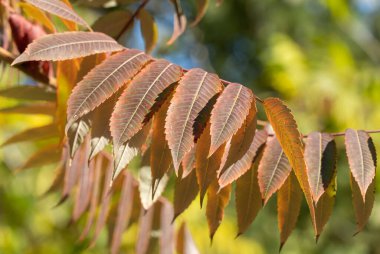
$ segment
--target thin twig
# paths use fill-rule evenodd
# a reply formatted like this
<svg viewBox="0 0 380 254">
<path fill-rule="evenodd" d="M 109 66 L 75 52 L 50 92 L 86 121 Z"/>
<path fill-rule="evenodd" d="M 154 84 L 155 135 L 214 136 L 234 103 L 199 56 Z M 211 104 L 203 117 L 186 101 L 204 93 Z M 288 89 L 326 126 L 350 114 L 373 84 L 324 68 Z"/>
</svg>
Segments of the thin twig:
<svg viewBox="0 0 380 254">
<path fill-rule="evenodd" d="M 129 27 L 133 22 L 134 20 L 143 8 L 148 4 L 149 0 L 143 0 L 142 2 L 137 8 L 130 18 L 126 24 L 120 32 L 115 38 L 117 40 L 119 40 L 122 35 L 127 31 Z"/>
</svg>

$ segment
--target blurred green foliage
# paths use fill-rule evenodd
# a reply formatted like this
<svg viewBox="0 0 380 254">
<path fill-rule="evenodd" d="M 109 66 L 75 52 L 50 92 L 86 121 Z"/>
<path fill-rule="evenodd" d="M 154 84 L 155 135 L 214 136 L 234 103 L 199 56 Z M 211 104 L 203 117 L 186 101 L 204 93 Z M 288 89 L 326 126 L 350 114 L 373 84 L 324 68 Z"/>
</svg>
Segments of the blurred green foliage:
<svg viewBox="0 0 380 254">
<path fill-rule="evenodd" d="M 343 131 L 347 128 L 378 129 L 380 121 L 380 3 L 376 0 L 226 0 L 217 9 L 212 2 L 204 19 L 199 26 L 189 29 L 171 48 L 164 45 L 171 31 L 171 10 L 164 1 L 153 1 L 147 6 L 154 14 L 159 25 L 160 43 L 153 55 L 169 59 L 187 68 L 198 66 L 217 73 L 224 79 L 241 83 L 253 89 L 260 97 L 277 96 L 285 100 L 294 113 L 300 129 L 304 134 L 316 130 L 333 132 Z M 67 225 L 70 217 L 70 201 L 57 208 L 53 208 L 60 197 L 56 194 L 41 198 L 54 177 L 54 167 L 45 167 L 16 174 L 13 173 L 37 147 L 29 143 L 1 148 L 0 156 L 0 253 L 106 253 L 106 235 L 102 235 L 94 249 L 86 250 L 88 243 L 77 243 L 82 226 Z M 380 204 L 376 202 L 367 229 L 355 237 L 355 222 L 352 205 L 347 162 L 343 146 L 343 138 L 336 138 L 340 149 L 338 163 L 338 189 L 336 203 L 333 214 L 316 246 L 306 205 L 305 203 L 297 227 L 283 249 L 283 253 L 380 253 L 379 237 L 380 233 Z M 197 245 L 202 253 L 274 253 L 278 251 L 279 243 L 276 214 L 276 204 L 274 196 L 256 219 L 248 232 L 236 239 L 236 223 L 233 198 L 226 212 L 226 216 L 211 246 L 209 240 L 204 208 L 200 209 L 198 200 L 178 219 L 187 221 Z M 52 120 L 42 116 L 0 115 L 0 143 L 12 134 L 33 126 L 41 126 Z M 127 46 L 144 48 L 135 30 L 126 40 Z M 10 86 L 9 81 L 17 83 L 22 77 L 3 77 L 0 84 L 1 89 Z M 194 2 L 184 0 L 185 13 L 191 18 L 194 14 Z M 124 237 L 124 242 L 131 247 L 137 230 L 133 228 Z M 99 12 L 83 8 L 79 12 L 93 21 Z M 1 107 L 14 105 L 15 101 L 0 99 Z M 373 135 L 375 145 L 379 148 L 380 136 Z M 264 118 L 261 108 L 260 117 Z"/>
</svg>

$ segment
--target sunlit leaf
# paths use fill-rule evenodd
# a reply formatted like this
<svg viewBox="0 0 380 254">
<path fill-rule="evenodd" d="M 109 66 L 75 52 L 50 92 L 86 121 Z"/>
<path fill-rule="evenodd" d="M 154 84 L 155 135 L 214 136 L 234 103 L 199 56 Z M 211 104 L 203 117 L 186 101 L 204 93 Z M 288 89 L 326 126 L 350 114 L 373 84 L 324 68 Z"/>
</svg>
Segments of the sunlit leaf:
<svg viewBox="0 0 380 254">
<path fill-rule="evenodd" d="M 305 160 L 307 165 L 307 169 L 310 186 L 314 201 L 317 203 L 319 199 L 331 183 L 334 172 L 336 168 L 336 145 L 333 136 L 325 133 L 314 132 L 309 134 L 306 141 L 305 152 Z"/>
<path fill-rule="evenodd" d="M 84 116 L 72 124 L 70 128 L 68 129 L 67 134 L 68 139 L 69 143 L 70 157 L 72 158 L 78 149 L 79 147 L 84 141 L 87 135 L 90 131 L 91 123 L 90 119 L 86 116 Z"/>
<path fill-rule="evenodd" d="M 178 170 L 183 158 L 187 152 L 189 152 L 194 145 L 193 128 L 194 122 L 197 116 L 206 105 L 209 100 L 215 95 L 221 91 L 222 87 L 221 81 L 219 79 L 215 74 L 211 74 L 199 69 L 192 69 L 183 76 L 177 88 L 168 111 L 168 115 L 165 127 L 166 135 L 173 159 L 175 169 Z"/>
<path fill-rule="evenodd" d="M 89 26 L 86 22 L 67 5 L 61 1 L 57 0 L 24 0 L 27 2 L 39 8 L 40 9 L 50 13 L 58 16 L 64 19 L 71 21 L 88 28 Z"/>
<path fill-rule="evenodd" d="M 260 189 L 261 194 L 265 204 L 269 199 L 283 184 L 291 171 L 291 167 L 287 158 L 280 144 L 276 138 L 271 138 L 267 143 L 264 152 L 263 157 L 260 163 L 258 170 L 258 177 Z"/>
<path fill-rule="evenodd" d="M 346 151 L 352 175 L 359 186 L 363 201 L 365 201 L 367 190 L 372 182 L 375 176 L 375 169 L 376 171 L 375 161 L 370 146 L 372 144 L 372 140 L 370 136 L 364 131 L 359 130 L 347 129 L 345 135 L 345 139 Z"/>
<path fill-rule="evenodd" d="M 66 32 L 64 33 L 50 34 L 37 39 L 30 44 L 28 46 L 24 52 L 13 61 L 12 66 L 27 61 L 59 61 L 78 58 L 95 54 L 117 51 L 123 50 L 123 46 L 119 45 L 114 39 L 102 33 L 94 32 Z"/>
<path fill-rule="evenodd" d="M 228 85 L 224 90 L 217 100 L 212 111 L 210 120 L 211 124 L 211 146 L 209 155 L 212 155 L 218 147 L 224 143 L 233 135 L 234 135 L 243 124 L 245 120 L 249 113 L 249 109 L 251 108 L 251 103 L 255 103 L 254 101 L 253 94 L 251 90 L 239 84 L 232 83 Z"/>
<path fill-rule="evenodd" d="M 267 117 L 272 126 L 288 160 L 296 175 L 307 201 L 311 216 L 315 232 L 316 232 L 315 221 L 315 211 L 312 197 L 307 175 L 307 169 L 304 157 L 304 149 L 302 140 L 302 136 L 299 131 L 295 120 L 289 108 L 280 100 L 276 98 L 269 98 L 264 100 L 264 106 Z"/>
<path fill-rule="evenodd" d="M 143 166 L 139 171 L 139 188 L 141 203 L 144 209 L 147 210 L 154 204 L 161 195 L 165 188 L 168 181 L 168 176 L 166 175 L 162 177 L 160 181 L 157 185 L 153 196 L 152 193 L 152 183 L 151 170 L 149 166 Z"/>
<path fill-rule="evenodd" d="M 21 2 L 19 4 L 22 9 L 28 17 L 28 18 L 32 18 L 32 19 L 41 23 L 49 32 L 54 33 L 56 30 L 54 25 L 48 17 L 39 9 L 30 4 Z"/>
<path fill-rule="evenodd" d="M 74 89 L 68 103 L 68 121 L 67 128 L 78 118 L 94 109 L 110 97 L 128 81 L 149 61 L 150 57 L 138 50 L 126 50 L 118 54 L 113 55 L 90 71 L 80 83 Z"/>
<path fill-rule="evenodd" d="M 181 75 L 181 68 L 164 60 L 157 60 L 150 64 L 135 77 L 124 91 L 117 102 L 111 118 L 111 132 L 114 140 L 114 144 L 117 148 L 121 144 L 126 142 L 138 132 L 143 127 L 145 117 L 149 112 L 159 95 L 161 93 L 170 85 L 178 81 Z"/>
</svg>

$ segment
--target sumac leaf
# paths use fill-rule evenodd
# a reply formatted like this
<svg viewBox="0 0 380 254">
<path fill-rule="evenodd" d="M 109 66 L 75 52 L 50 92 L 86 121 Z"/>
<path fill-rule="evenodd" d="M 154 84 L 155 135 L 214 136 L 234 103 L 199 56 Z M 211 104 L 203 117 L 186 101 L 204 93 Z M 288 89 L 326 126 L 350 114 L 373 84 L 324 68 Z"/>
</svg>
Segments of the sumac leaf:
<svg viewBox="0 0 380 254">
<path fill-rule="evenodd" d="M 145 117 L 149 112 L 159 95 L 161 93 L 170 85 L 178 81 L 180 78 L 182 72 L 181 68 L 164 60 L 157 60 L 150 64 L 135 77 L 124 91 L 117 102 L 111 118 L 111 132 L 114 139 L 114 144 L 116 147 L 123 143 L 127 142 L 134 135 L 143 127 Z"/>
<path fill-rule="evenodd" d="M 94 32 L 66 32 L 47 35 L 35 40 L 30 44 L 28 46 L 24 52 L 13 61 L 12 66 L 27 61 L 59 61 L 73 59 L 87 56 L 100 53 L 110 52 L 123 50 L 123 46 L 119 45 L 114 39 L 102 33 Z"/>
<path fill-rule="evenodd" d="M 126 50 L 108 58 L 89 72 L 79 84 L 74 89 L 69 99 L 68 106 L 68 121 L 67 128 L 77 119 L 83 115 L 93 110 L 110 97 L 127 82 L 136 75 L 136 74 L 151 58 L 138 50 Z"/>
<path fill-rule="evenodd" d="M 53 89 L 45 87 L 39 86 L 32 86 L 24 85 L 22 86 L 16 86 L 1 90 L 0 91 L 0 96 L 2 97 L 20 100 L 24 100 L 37 101 L 39 100 L 44 101 L 50 101 L 55 102 L 56 100 L 56 91 Z"/>
<path fill-rule="evenodd" d="M 175 169 L 178 170 L 183 158 L 187 152 L 189 152 L 194 145 L 193 126 L 196 118 L 201 111 L 206 105 L 211 98 L 222 90 L 222 85 L 217 75 L 208 73 L 200 69 L 192 69 L 184 75 L 180 81 L 175 93 L 168 111 L 168 115 L 165 127 L 166 135 L 173 159 Z"/>
<path fill-rule="evenodd" d="M 217 230 L 223 219 L 224 215 L 224 210 L 228 203 L 230 199 L 231 189 L 231 184 L 221 189 L 215 179 L 212 183 L 207 193 L 208 198 L 207 201 L 206 213 L 209 230 L 209 235 L 211 242 Z"/>
<path fill-rule="evenodd" d="M 218 182 L 221 188 L 231 183 L 236 180 L 247 171 L 251 167 L 252 163 L 257 155 L 260 148 L 265 144 L 267 137 L 267 132 L 264 130 L 259 130 L 256 134 L 248 150 L 245 155 L 231 166 L 224 171 L 219 177 Z"/>
<path fill-rule="evenodd" d="M 145 52 L 151 52 L 157 43 L 158 37 L 158 29 L 157 25 L 154 20 L 154 19 L 150 13 L 143 9 L 139 12 L 138 17 L 140 21 L 140 28 L 145 44 Z"/>
<path fill-rule="evenodd" d="M 61 150 L 59 145 L 55 144 L 51 145 L 49 145 L 37 151 L 29 157 L 26 161 L 18 170 L 18 171 L 22 171 L 30 168 L 39 167 L 57 162 L 60 160 L 61 156 L 60 150 Z"/>
<path fill-rule="evenodd" d="M 61 1 L 57 0 L 24 0 L 27 2 L 39 8 L 40 9 L 50 13 L 58 16 L 62 18 L 73 22 L 86 27 L 89 28 L 89 25 L 77 14 L 67 5 Z"/>
<path fill-rule="evenodd" d="M 58 136 L 58 132 L 57 128 L 55 124 L 50 124 L 44 126 L 28 129 L 12 136 L 5 141 L 0 146 L 1 147 L 8 145 L 27 141 L 40 140 L 49 138 L 56 137 Z"/>
<path fill-rule="evenodd" d="M 312 196 L 316 204 L 319 199 L 323 194 L 330 184 L 336 168 L 336 145 L 333 136 L 325 133 L 314 132 L 309 134 L 306 141 L 305 152 L 305 159 L 307 166 L 307 170 Z"/>
<path fill-rule="evenodd" d="M 359 188 L 364 202 L 368 188 L 375 176 L 376 165 L 370 146 L 372 143 L 373 145 L 371 137 L 364 131 L 360 130 L 347 129 L 345 135 L 345 139 L 346 151 L 352 175 L 357 183 Z"/>
<path fill-rule="evenodd" d="M 316 232 L 315 221 L 315 211 L 312 197 L 307 175 L 307 169 L 304 157 L 304 149 L 302 140 L 302 136 L 299 131 L 295 120 L 289 108 L 280 100 L 276 98 L 269 98 L 264 100 L 264 108 L 269 121 L 273 127 L 279 142 L 281 145 L 288 160 L 296 175 L 306 199 L 310 212 L 315 232 Z"/>
<path fill-rule="evenodd" d="M 292 171 L 278 192 L 277 197 L 278 221 L 278 225 L 280 233 L 280 250 L 281 250 L 294 228 L 297 222 L 300 211 L 302 199 L 302 191 L 295 175 Z"/>
<path fill-rule="evenodd" d="M 190 174 L 183 178 L 179 177 L 176 178 L 175 186 L 174 191 L 174 216 L 173 220 L 178 217 L 181 213 L 187 209 L 196 197 L 199 191 L 196 174 L 194 170 Z"/>
<path fill-rule="evenodd" d="M 159 183 L 156 186 L 155 191 L 153 191 L 152 179 L 151 174 L 151 170 L 149 166 L 143 166 L 139 171 L 139 188 L 141 203 L 144 209 L 147 210 L 154 204 L 161 195 L 165 188 L 168 181 L 168 176 L 166 175 L 160 179 Z M 154 193 L 153 195 L 151 194 Z"/>
<path fill-rule="evenodd" d="M 176 250 L 178 254 L 199 254 L 199 252 L 192 238 L 191 234 L 186 225 L 184 221 L 178 230 L 176 237 Z"/>
<path fill-rule="evenodd" d="M 283 184 L 291 171 L 291 167 L 287 158 L 278 140 L 274 137 L 268 141 L 264 151 L 263 156 L 258 169 L 258 177 L 260 189 L 261 194 L 265 204 L 269 199 Z"/>
<path fill-rule="evenodd" d="M 171 45 L 185 32 L 186 28 L 187 20 L 185 15 L 181 14 L 174 14 L 173 23 L 173 32 L 171 37 L 167 43 L 167 45 Z"/>
<path fill-rule="evenodd" d="M 258 176 L 258 166 L 260 162 L 262 155 L 262 150 L 257 156 L 255 160 L 250 169 L 239 178 L 236 182 L 236 190 L 235 195 L 236 203 L 236 207 L 238 226 L 238 232 L 237 236 L 243 234 L 248 228 L 256 217 L 259 211 L 262 207 L 262 199 L 260 193 L 257 176 Z"/>
<path fill-rule="evenodd" d="M 121 33 L 124 31 L 125 27 L 128 23 L 132 17 L 132 13 L 130 11 L 126 10 L 117 10 L 110 12 L 102 16 L 97 20 L 95 22 L 92 26 L 93 30 L 96 31 L 104 33 L 110 36 L 115 39 L 119 38 Z M 133 22 L 131 22 L 131 26 L 129 27 L 133 27 Z"/>
<path fill-rule="evenodd" d="M 196 26 L 202 19 L 206 13 L 208 6 L 209 0 L 198 0 L 196 1 L 197 9 L 197 14 L 194 21 L 191 24 L 191 26 Z"/>
<path fill-rule="evenodd" d="M 243 124 L 245 120 L 249 113 L 249 109 L 251 108 L 251 103 L 255 103 L 253 96 L 253 94 L 251 90 L 239 84 L 232 83 L 227 86 L 217 100 L 212 111 L 210 120 L 211 124 L 211 146 L 209 155 L 212 155 L 218 147 L 224 143 L 233 135 L 234 135 Z"/>
</svg>

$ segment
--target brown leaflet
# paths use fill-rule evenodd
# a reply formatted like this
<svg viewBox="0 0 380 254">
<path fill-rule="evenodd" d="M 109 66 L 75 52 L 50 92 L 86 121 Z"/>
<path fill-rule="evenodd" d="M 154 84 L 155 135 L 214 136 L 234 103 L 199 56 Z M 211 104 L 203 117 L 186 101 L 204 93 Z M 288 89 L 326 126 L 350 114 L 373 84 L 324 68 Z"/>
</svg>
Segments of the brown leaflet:
<svg viewBox="0 0 380 254">
<path fill-rule="evenodd" d="M 68 127 L 78 118 L 93 110 L 110 97 L 126 83 L 136 75 L 145 64 L 147 64 L 151 57 L 146 55 L 141 51 L 137 50 L 125 50 L 108 58 L 100 64 L 93 68 L 74 89 L 69 99 L 67 112 L 68 118 Z"/>
<path fill-rule="evenodd" d="M 317 203 L 319 199 L 323 194 L 330 184 L 335 173 L 336 167 L 336 146 L 333 135 L 324 133 L 314 132 L 309 134 L 306 141 L 305 150 L 305 161 L 306 161 L 308 177 L 312 195 L 315 203 Z"/>
<path fill-rule="evenodd" d="M 152 183 L 153 189 L 155 189 L 155 185 L 168 172 L 172 165 L 172 159 L 169 147 L 167 142 L 165 138 L 165 121 L 167 113 L 168 108 L 170 104 L 170 98 L 168 98 L 155 115 L 153 119 L 152 128 L 152 139 L 150 153 L 150 163 L 151 167 Z"/>
<path fill-rule="evenodd" d="M 195 19 L 191 24 L 191 26 L 196 26 L 202 19 L 206 13 L 208 6 L 209 0 L 198 0 L 196 1 L 197 9 L 197 14 Z"/>
<path fill-rule="evenodd" d="M 355 235 L 356 234 L 362 231 L 367 223 L 369 218 L 371 214 L 374 203 L 375 195 L 375 190 L 376 178 L 373 179 L 371 184 L 368 186 L 367 191 L 365 195 L 365 201 L 363 201 L 363 199 L 359 186 L 351 173 L 350 175 L 350 181 L 352 192 L 352 196 L 353 204 L 355 215 L 357 227 L 356 231 Z"/>
<path fill-rule="evenodd" d="M 267 132 L 264 130 L 259 130 L 255 135 L 250 147 L 249 148 L 246 153 L 243 157 L 228 168 L 219 176 L 218 182 L 221 188 L 231 183 L 236 180 L 248 170 L 251 166 L 260 149 L 265 143 L 267 139 Z"/>
<path fill-rule="evenodd" d="M 235 163 L 241 159 L 247 152 L 251 145 L 253 141 L 256 130 L 256 115 L 257 111 L 255 103 L 252 103 L 249 113 L 245 120 L 243 124 L 235 134 L 231 138 L 227 143 L 218 172 L 219 177 L 222 174 Z"/>
<path fill-rule="evenodd" d="M 80 25 L 85 26 L 83 27 L 89 28 L 89 25 L 76 13 L 74 11 L 71 7 L 61 1 L 57 0 L 27 0 L 25 1 L 35 6 L 40 9 L 50 13 L 58 16 L 66 20 L 68 20 Z"/>
<path fill-rule="evenodd" d="M 58 136 L 58 132 L 56 124 L 49 124 L 44 126 L 28 129 L 14 135 L 9 138 L 0 145 L 0 147 L 21 142 L 46 139 L 56 137 Z"/>
<path fill-rule="evenodd" d="M 178 254 L 199 254 L 199 252 L 186 225 L 183 221 L 180 227 L 177 232 L 176 239 L 176 250 Z"/>
<path fill-rule="evenodd" d="M 73 59 L 87 56 L 100 53 L 110 52 L 124 50 L 123 46 L 119 45 L 114 39 L 102 33 L 92 32 L 66 32 L 62 33 L 59 33 L 47 35 L 35 40 L 29 44 L 25 51 L 12 62 L 12 66 L 27 61 L 59 61 Z"/>
<path fill-rule="evenodd" d="M 131 138 L 143 127 L 145 117 L 149 112 L 159 95 L 161 93 L 172 84 L 176 82 L 180 79 L 182 72 L 181 68 L 165 60 L 160 59 L 150 64 L 135 77 L 130 83 L 119 98 L 117 102 L 111 118 L 111 131 L 115 146 L 117 147 L 126 142 Z"/>
<path fill-rule="evenodd" d="M 183 171 L 182 174 L 182 178 L 184 178 L 190 174 L 195 167 L 195 156 L 196 146 L 198 145 L 194 144 L 196 145 L 184 156 L 182 163 L 182 167 Z"/>
<path fill-rule="evenodd" d="M 129 172 L 125 171 L 123 175 L 123 183 L 118 206 L 117 215 L 115 223 L 115 226 L 112 237 L 111 250 L 112 254 L 118 253 L 120 247 L 122 235 L 128 224 L 132 214 L 133 206 L 134 187 L 133 182 L 133 176 Z"/>
<path fill-rule="evenodd" d="M 184 33 L 186 29 L 186 25 L 187 21 L 186 16 L 183 14 L 174 14 L 173 23 L 173 32 L 171 37 L 167 43 L 167 45 L 171 45 Z"/>
<path fill-rule="evenodd" d="M 224 143 L 234 135 L 239 129 L 243 124 L 245 120 L 249 113 L 250 108 L 252 103 L 255 103 L 252 91 L 239 84 L 233 83 L 227 86 L 222 93 L 218 98 L 214 107 L 212 111 L 210 120 L 211 124 L 211 145 L 209 155 L 212 155 L 218 147 Z"/>
<path fill-rule="evenodd" d="M 318 241 L 319 237 L 323 230 L 323 229 L 331 215 L 334 206 L 336 193 L 336 171 L 334 171 L 334 174 L 331 179 L 329 184 L 322 195 L 321 196 L 315 206 L 316 220 L 316 241 Z"/>
<path fill-rule="evenodd" d="M 315 232 L 316 234 L 315 215 L 315 211 L 312 197 L 307 175 L 307 169 L 304 157 L 304 148 L 302 140 L 302 136 L 298 130 L 297 124 L 290 110 L 282 101 L 277 98 L 269 98 L 264 100 L 264 106 L 267 117 L 273 128 L 284 152 L 287 157 L 292 168 L 296 175 L 306 199 L 310 212 Z"/>
<path fill-rule="evenodd" d="M 90 230 L 93 223 L 98 205 L 99 200 L 99 196 L 101 188 L 101 176 L 104 176 L 103 175 L 102 171 L 107 168 L 106 167 L 109 162 L 104 158 L 102 154 L 100 154 L 94 158 L 95 159 L 90 162 L 90 168 L 94 171 L 93 173 L 94 177 L 94 181 L 92 185 L 91 193 L 91 197 L 89 211 L 85 227 L 80 236 L 79 239 L 81 241 L 87 236 Z M 108 183 L 105 182 L 104 184 L 104 188 Z"/>
<path fill-rule="evenodd" d="M 210 130 L 210 124 L 208 121 L 206 128 L 201 135 L 197 143 L 195 158 L 195 169 L 199 188 L 200 192 L 200 204 L 202 208 L 202 206 L 204 197 L 209 186 L 217 177 L 217 171 L 219 167 L 224 150 L 225 145 L 220 146 L 214 154 L 210 157 L 208 157 L 208 152 L 210 148 L 211 141 Z"/>
<path fill-rule="evenodd" d="M 174 212 L 172 204 L 167 200 L 161 197 L 160 202 L 162 203 L 161 207 L 160 222 L 160 238 L 159 245 L 160 249 L 159 253 L 163 253 L 168 254 L 174 253 L 175 246 L 174 239 L 174 224 L 172 224 L 172 219 L 174 215 Z"/>
<path fill-rule="evenodd" d="M 187 209 L 196 197 L 198 195 L 199 189 L 197 181 L 196 172 L 192 171 L 189 175 L 183 178 L 179 176 L 176 178 L 174 192 L 174 216 L 173 221 L 184 211 Z"/>
<path fill-rule="evenodd" d="M 274 137 L 269 139 L 265 148 L 262 159 L 259 166 L 258 171 L 258 179 L 261 193 L 263 201 L 266 203 L 269 199 L 283 184 L 291 171 L 291 167 L 287 158 L 277 138 Z"/>
<path fill-rule="evenodd" d="M 117 151 L 114 149 L 117 149 L 114 145 L 113 150 L 114 155 L 113 157 L 114 171 L 112 179 L 115 179 L 120 172 L 129 164 L 131 160 L 139 154 L 144 153 L 146 149 L 143 147 L 145 146 L 150 133 L 151 127 L 151 122 L 150 122 L 144 126 L 129 142 L 119 147 Z"/>
<path fill-rule="evenodd" d="M 360 232 L 365 226 L 371 214 L 374 202 L 375 197 L 376 183 L 376 177 L 373 178 L 372 183 L 368 186 L 367 191 L 365 195 L 365 199 L 363 199 L 359 185 L 351 173 L 350 176 L 350 180 L 352 192 L 353 202 L 355 214 L 357 225 L 357 230 L 356 234 Z M 368 138 L 368 146 L 375 168 L 377 167 L 377 156 L 375 147 L 373 143 L 372 138 Z"/>
<path fill-rule="evenodd" d="M 295 175 L 292 171 L 285 182 L 279 190 L 277 194 L 278 223 L 278 225 L 280 232 L 280 250 L 281 250 L 294 228 L 297 222 L 301 206 L 302 198 L 302 191 Z"/>
<path fill-rule="evenodd" d="M 376 166 L 376 161 L 375 161 L 370 147 L 369 146 L 372 141 L 371 137 L 364 131 L 360 130 L 347 129 L 345 135 L 345 141 L 346 151 L 352 175 L 359 186 L 363 201 L 365 201 L 366 193 L 368 188 L 375 176 Z"/>
<path fill-rule="evenodd" d="M 55 163 L 59 161 L 61 156 L 61 146 L 58 144 L 52 144 L 54 145 L 49 145 L 37 151 L 29 157 L 23 165 L 18 169 L 17 170 L 18 172 L 23 171 L 30 168 L 39 167 L 50 164 Z"/>
<path fill-rule="evenodd" d="M 237 236 L 243 234 L 248 228 L 256 217 L 259 211 L 262 207 L 262 200 L 259 187 L 257 178 L 258 176 L 258 167 L 262 157 L 263 152 L 260 150 L 254 162 L 249 170 L 236 181 L 236 193 L 235 191 L 236 208 L 238 224 L 238 231 Z"/>
<path fill-rule="evenodd" d="M 183 158 L 191 149 L 194 145 L 193 126 L 198 115 L 211 99 L 222 90 L 222 84 L 217 75 L 208 73 L 200 69 L 196 68 L 197 69 L 192 69 L 185 74 L 180 81 L 169 107 L 165 128 L 166 137 L 173 157 L 174 168 L 178 170 Z"/>
<path fill-rule="evenodd" d="M 207 194 L 208 198 L 207 202 L 206 213 L 210 234 L 210 240 L 212 241 L 213 237 L 221 222 L 224 216 L 224 210 L 228 203 L 230 199 L 231 189 L 231 184 L 221 189 L 218 184 L 215 178 L 208 190 Z"/>
</svg>

